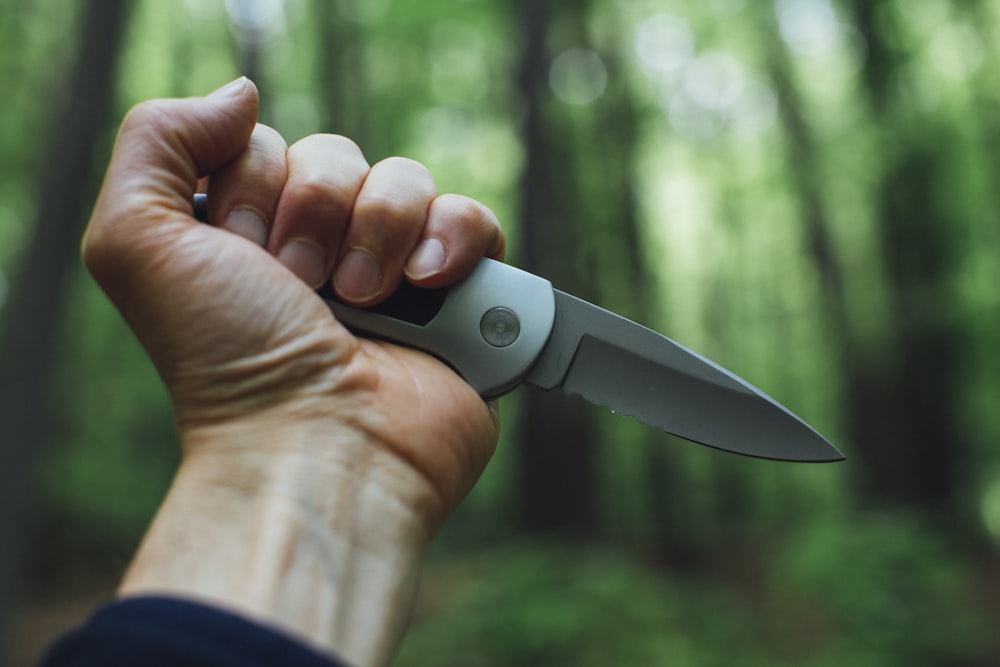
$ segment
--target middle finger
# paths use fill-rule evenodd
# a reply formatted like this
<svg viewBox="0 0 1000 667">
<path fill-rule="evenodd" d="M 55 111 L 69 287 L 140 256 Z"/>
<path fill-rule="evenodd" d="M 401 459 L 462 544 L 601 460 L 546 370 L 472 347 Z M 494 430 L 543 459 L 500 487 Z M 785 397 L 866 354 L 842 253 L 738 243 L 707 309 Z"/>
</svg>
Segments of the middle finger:
<svg viewBox="0 0 1000 667">
<path fill-rule="evenodd" d="M 384 160 L 373 166 L 357 198 L 349 227 L 343 239 L 340 260 L 333 279 L 333 286 L 341 298 L 355 305 L 371 305 L 392 293 L 403 279 L 403 266 L 426 224 L 429 208 L 437 193 L 433 178 L 427 168 L 413 160 L 395 157 Z"/>
<path fill-rule="evenodd" d="M 293 144 L 287 151 L 288 176 L 278 204 L 268 248 L 280 261 L 314 289 L 327 279 L 340 252 L 341 242 L 350 220 L 355 201 L 369 171 L 369 167 L 360 149 L 349 139 L 335 135 L 321 134 L 307 137 Z"/>
</svg>

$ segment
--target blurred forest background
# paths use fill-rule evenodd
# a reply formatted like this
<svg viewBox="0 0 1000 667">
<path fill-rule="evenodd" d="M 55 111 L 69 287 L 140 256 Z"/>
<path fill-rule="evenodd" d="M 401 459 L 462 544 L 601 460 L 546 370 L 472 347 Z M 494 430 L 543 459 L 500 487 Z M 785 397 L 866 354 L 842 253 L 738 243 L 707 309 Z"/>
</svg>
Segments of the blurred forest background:
<svg viewBox="0 0 1000 667">
<path fill-rule="evenodd" d="M 600 665 L 769 666 L 983 666 L 1000 664 L 1000 68 L 1000 5 L 992 0 L 420 0 L 85 0 L 0 0 L 0 540 L 0 622 L 3 664 L 29 665 L 43 645 L 109 595 L 168 483 L 177 457 L 170 408 L 152 366 L 81 267 L 76 250 L 120 119 L 132 104 L 151 97 L 201 95 L 245 72 L 262 89 L 263 117 L 291 141 L 322 130 L 354 137 L 372 162 L 397 153 L 426 162 L 444 190 L 476 196 L 496 211 L 509 232 L 512 262 L 550 278 L 555 285 L 650 325 L 745 377 L 804 417 L 848 454 L 847 463 L 808 466 L 743 459 L 678 441 L 576 401 L 520 389 L 504 401 L 504 441 L 481 483 L 434 545 L 409 636 L 397 661 L 402 666 Z"/>
</svg>

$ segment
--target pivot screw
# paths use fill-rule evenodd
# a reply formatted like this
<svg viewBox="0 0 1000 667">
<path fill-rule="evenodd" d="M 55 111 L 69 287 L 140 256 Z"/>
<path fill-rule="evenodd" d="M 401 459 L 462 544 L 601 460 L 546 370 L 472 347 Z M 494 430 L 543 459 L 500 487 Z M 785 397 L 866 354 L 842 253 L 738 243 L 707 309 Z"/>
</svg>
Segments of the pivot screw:
<svg viewBox="0 0 1000 667">
<path fill-rule="evenodd" d="M 520 323 L 516 314 L 509 309 L 502 307 L 494 307 L 484 314 L 480 323 L 480 329 L 483 339 L 492 346 L 501 348 L 509 346 L 517 340 L 520 332 Z"/>
</svg>

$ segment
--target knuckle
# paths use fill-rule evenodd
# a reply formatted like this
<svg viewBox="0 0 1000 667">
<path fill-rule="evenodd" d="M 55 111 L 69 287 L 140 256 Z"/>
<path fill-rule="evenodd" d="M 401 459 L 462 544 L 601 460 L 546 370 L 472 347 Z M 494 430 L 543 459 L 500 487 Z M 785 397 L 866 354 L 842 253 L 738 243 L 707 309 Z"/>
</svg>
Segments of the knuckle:
<svg viewBox="0 0 1000 667">
<path fill-rule="evenodd" d="M 288 149 L 290 154 L 295 155 L 303 154 L 309 156 L 315 155 L 332 156 L 362 161 L 367 166 L 364 156 L 359 146 L 352 140 L 341 135 L 320 133 L 307 136 L 297 141 Z"/>
<path fill-rule="evenodd" d="M 348 155 L 353 154 L 363 159 L 363 153 L 359 146 L 352 140 L 342 135 L 330 134 L 319 134 L 318 137 L 332 150 Z"/>
<path fill-rule="evenodd" d="M 243 154 L 250 156 L 250 159 L 264 167 L 279 168 L 284 170 L 286 145 L 282 136 L 275 129 L 259 124 L 255 129 L 250 140 L 250 150 Z"/>
<path fill-rule="evenodd" d="M 393 156 L 384 159 L 377 163 L 376 167 L 398 171 L 405 174 L 410 174 L 416 176 L 431 178 L 431 173 L 427 167 L 422 163 L 414 159 L 400 156 Z"/>
<path fill-rule="evenodd" d="M 141 124 L 152 117 L 154 118 L 162 115 L 162 101 L 157 99 L 145 100 L 134 105 L 126 114 L 123 122 L 125 125 L 134 124 Z"/>
<path fill-rule="evenodd" d="M 121 124 L 121 132 L 125 133 L 142 130 L 158 129 L 170 124 L 171 114 L 169 108 L 170 100 L 154 99 L 141 102 L 132 107 L 126 114 Z"/>
<path fill-rule="evenodd" d="M 264 141 L 276 143 L 285 144 L 283 136 L 274 128 L 264 123 L 257 123 L 252 133 L 252 140 Z"/>
<path fill-rule="evenodd" d="M 447 194 L 439 196 L 434 204 L 436 217 L 443 228 L 451 229 L 453 233 L 472 234 L 479 238 L 489 238 L 491 249 L 499 243 L 498 238 L 502 240 L 503 232 L 498 219 L 491 209 L 474 199 L 461 195 Z"/>
<path fill-rule="evenodd" d="M 370 193 L 358 202 L 355 212 L 355 218 L 365 221 L 376 221 L 385 227 L 408 226 L 418 218 L 423 219 L 422 212 L 414 206 L 412 201 L 392 192 L 382 191 L 375 193 Z"/>
<path fill-rule="evenodd" d="M 151 238 L 156 236 L 150 229 L 157 226 L 164 220 L 162 212 L 158 212 L 145 194 L 133 191 L 123 193 L 109 206 L 99 201 L 81 241 L 80 248 L 81 259 L 88 270 L 97 278 L 108 272 L 113 270 L 141 247 L 139 240 L 144 229 Z M 146 224 L 136 227 L 121 221 L 144 220 Z"/>
<path fill-rule="evenodd" d="M 106 226 L 98 224 L 92 224 L 86 231 L 81 242 L 80 251 L 82 261 L 87 270 L 100 284 L 104 284 L 107 275 L 113 273 L 114 267 L 118 262 L 121 252 L 116 248 L 115 235 L 109 232 Z"/>
<path fill-rule="evenodd" d="M 272 190 L 279 190 L 286 179 L 287 171 L 283 156 L 272 151 L 266 150 L 254 150 L 242 156 L 234 171 L 233 178 L 239 182 L 246 193 L 255 196 L 266 194 L 270 195 Z"/>
<path fill-rule="evenodd" d="M 390 157 L 373 166 L 357 203 L 355 216 L 368 220 L 376 220 L 381 224 L 387 226 L 404 226 L 423 223 L 426 219 L 430 207 L 436 194 L 434 183 L 429 171 L 423 164 L 408 158 Z"/>
<path fill-rule="evenodd" d="M 345 217 L 349 215 L 353 207 L 353 190 L 345 184 L 321 174 L 313 174 L 308 177 L 287 184 L 282 194 L 282 199 L 287 201 L 290 206 L 294 208 L 314 209 L 318 208 L 334 216 Z"/>
<path fill-rule="evenodd" d="M 463 222 L 470 222 L 492 227 L 493 221 L 484 206 L 475 200 L 461 195 L 451 194 L 446 194 L 438 197 L 437 204 L 447 217 Z"/>
<path fill-rule="evenodd" d="M 86 231 L 81 241 L 80 248 L 80 255 L 83 262 L 87 269 L 93 273 L 94 267 L 99 265 L 100 251 L 101 245 L 98 239 L 100 233 L 98 229 L 91 225 Z"/>
<path fill-rule="evenodd" d="M 371 168 L 380 177 L 384 177 L 387 182 L 393 182 L 399 187 L 423 196 L 432 197 L 437 195 L 435 181 L 430 171 L 423 163 L 409 158 L 396 156 L 384 159 Z"/>
</svg>

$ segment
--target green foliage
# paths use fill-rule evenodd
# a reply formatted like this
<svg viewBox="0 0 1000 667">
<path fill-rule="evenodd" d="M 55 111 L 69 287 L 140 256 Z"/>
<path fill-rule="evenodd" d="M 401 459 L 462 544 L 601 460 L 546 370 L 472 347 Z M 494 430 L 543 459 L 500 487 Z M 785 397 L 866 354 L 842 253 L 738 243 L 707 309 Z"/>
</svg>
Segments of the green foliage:
<svg viewBox="0 0 1000 667">
<path fill-rule="evenodd" d="M 397 665 L 494 667 L 505 665 L 683 665 L 687 667 L 802 667 L 987 664 L 996 645 L 967 561 L 942 537 L 911 516 L 868 515 L 815 523 L 787 541 L 766 545 L 762 568 L 746 568 L 754 555 L 738 553 L 737 568 L 719 567 L 726 559 L 721 550 L 695 571 L 658 568 L 616 547 L 516 542 L 486 550 L 437 553 L 428 566 L 413 623 Z M 742 549 L 732 542 L 725 549 Z"/>
<path fill-rule="evenodd" d="M 811 637 L 809 650 L 815 657 L 809 665 L 926 665 L 975 663 L 997 647 L 991 629 L 993 622 L 983 615 L 983 601 L 977 593 L 973 565 L 946 536 L 926 525 L 925 521 L 909 513 L 877 513 L 814 523 L 786 545 L 785 553 L 771 573 L 783 596 L 796 600 L 807 619 L 823 628 Z"/>
<path fill-rule="evenodd" d="M 481 667 L 519 664 L 596 666 L 603 665 L 731 665 L 734 646 L 743 650 L 756 643 L 750 624 L 750 610 L 730 588 L 697 577 L 687 580 L 660 576 L 613 549 L 517 544 L 478 555 L 453 555 L 443 562 L 433 561 L 420 601 L 425 605 L 415 622 L 396 664 L 441 667 L 462 665 Z"/>
<path fill-rule="evenodd" d="M 990 643 L 989 573 L 997 554 L 976 543 L 983 515 L 997 535 L 1000 402 L 1000 130 L 1000 8 L 992 2 L 783 0 L 779 2 L 605 0 L 554 4 L 547 58 L 581 50 L 540 100 L 554 125 L 554 159 L 574 188 L 571 218 L 583 249 L 573 261 L 586 269 L 601 303 L 654 327 L 754 381 L 834 440 L 851 458 L 845 465 L 809 468 L 742 460 L 664 438 L 612 416 L 601 421 L 597 469 L 600 521 L 589 542 L 540 544 L 517 533 L 517 448 L 511 440 L 519 398 L 504 399 L 505 435 L 495 461 L 440 540 L 399 665 L 488 667 L 507 664 L 774 666 L 995 664 L 1000 651 Z M 313 131 L 349 132 L 373 161 L 398 153 L 426 162 L 441 188 L 478 197 L 495 210 L 509 233 L 511 256 L 519 254 L 519 181 L 525 158 L 516 64 L 521 37 L 515 3 L 381 0 L 288 0 L 259 54 L 265 118 L 293 141 Z M 124 550 L 134 544 L 169 481 L 177 456 L 169 403 L 154 371 L 113 309 L 81 273 L 70 296 L 49 401 L 52 423 L 37 478 L 43 516 L 78 528 L 76 539 Z M 36 171 L 81 9 L 74 3 L 23 0 L 0 4 L 0 73 L 7 86 L 0 124 L 0 315 L 32 237 L 32 219 L 43 176 Z M 223 1 L 135 2 L 119 85 L 118 114 L 145 97 L 201 94 L 240 74 L 242 41 Z M 956 459 L 949 520 L 879 498 L 882 483 L 919 488 L 905 464 L 942 448 Z M 947 356 L 948 384 L 929 405 L 914 402 L 859 419 L 865 399 L 890 404 L 905 392 L 946 386 L 915 371 Z M 858 483 L 878 444 L 912 430 L 873 492 Z M 906 352 L 912 330 L 956 332 L 949 354 Z M 892 261 L 905 246 L 907 266 L 935 262 L 931 279 L 900 282 Z M 953 408 L 953 431 L 945 436 L 921 433 L 922 418 Z M 906 211 L 889 230 L 890 211 Z"/>
</svg>

